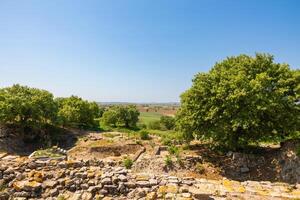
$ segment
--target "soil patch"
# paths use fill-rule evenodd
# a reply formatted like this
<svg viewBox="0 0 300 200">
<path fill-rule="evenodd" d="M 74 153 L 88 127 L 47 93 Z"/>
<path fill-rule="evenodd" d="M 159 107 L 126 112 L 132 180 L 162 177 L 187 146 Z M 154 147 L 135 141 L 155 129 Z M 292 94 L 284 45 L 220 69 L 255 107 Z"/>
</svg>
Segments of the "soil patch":
<svg viewBox="0 0 300 200">
<path fill-rule="evenodd" d="M 105 146 L 91 147 L 89 151 L 91 151 L 89 152 L 98 156 L 96 157 L 103 158 L 110 156 L 115 156 L 117 157 L 123 155 L 133 154 L 137 152 L 141 147 L 140 145 L 135 144 L 115 145 L 115 144 L 113 145 Z"/>
</svg>

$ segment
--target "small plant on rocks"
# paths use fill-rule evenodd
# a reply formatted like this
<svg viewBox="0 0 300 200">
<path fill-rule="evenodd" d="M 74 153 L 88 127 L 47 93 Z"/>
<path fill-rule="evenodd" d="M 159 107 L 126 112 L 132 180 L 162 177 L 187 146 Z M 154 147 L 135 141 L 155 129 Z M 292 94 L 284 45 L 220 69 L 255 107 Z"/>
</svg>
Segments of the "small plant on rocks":
<svg viewBox="0 0 300 200">
<path fill-rule="evenodd" d="M 140 135 L 140 139 L 145 140 L 149 140 L 150 138 L 149 133 L 150 132 L 143 130 L 139 132 Z"/>
<path fill-rule="evenodd" d="M 205 167 L 202 165 L 204 164 L 198 163 L 196 165 L 196 171 L 201 174 L 203 174 L 205 171 Z"/>
<path fill-rule="evenodd" d="M 66 199 L 63 195 L 59 195 L 57 198 L 57 200 L 65 200 Z"/>
<path fill-rule="evenodd" d="M 167 167 L 171 167 L 173 164 L 173 162 L 171 156 L 167 155 L 165 159 L 165 164 Z"/>
<path fill-rule="evenodd" d="M 175 155 L 177 158 L 179 156 L 180 152 L 179 148 L 173 145 L 171 146 L 170 147 L 169 145 L 168 150 L 171 155 Z"/>
<path fill-rule="evenodd" d="M 137 140 L 136 143 L 136 144 L 141 145 L 142 145 L 142 141 L 141 140 Z"/>
<path fill-rule="evenodd" d="M 168 138 L 163 138 L 162 141 L 163 145 L 169 146 L 172 145 L 172 140 Z"/>
<path fill-rule="evenodd" d="M 0 182 L 0 192 L 4 191 L 7 187 L 7 185 L 3 183 L 2 185 Z"/>
<path fill-rule="evenodd" d="M 128 158 L 125 158 L 123 162 L 124 165 L 126 169 L 130 169 L 132 167 L 133 163 L 132 159 Z"/>
</svg>

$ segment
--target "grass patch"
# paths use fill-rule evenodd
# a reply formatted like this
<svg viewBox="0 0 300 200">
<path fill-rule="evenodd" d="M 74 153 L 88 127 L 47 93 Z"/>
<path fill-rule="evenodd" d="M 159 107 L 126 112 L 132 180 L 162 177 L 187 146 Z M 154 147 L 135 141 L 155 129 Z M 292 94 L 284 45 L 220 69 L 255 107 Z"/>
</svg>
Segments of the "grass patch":
<svg viewBox="0 0 300 200">
<path fill-rule="evenodd" d="M 55 154 L 52 148 L 47 149 L 39 150 L 35 151 L 34 156 L 35 157 L 46 157 L 57 158 L 62 156 L 62 154 L 56 153 Z"/>
<path fill-rule="evenodd" d="M 105 139 L 101 140 L 93 141 L 90 145 L 90 147 L 94 147 L 107 146 L 112 144 L 114 142 L 112 140 L 108 140 Z"/>
<path fill-rule="evenodd" d="M 161 116 L 162 116 L 162 114 L 154 112 L 141 112 L 139 118 L 139 123 L 148 125 L 150 122 L 159 121 Z"/>
<path fill-rule="evenodd" d="M 164 130 L 166 131 L 158 130 L 149 130 L 149 133 L 152 135 L 156 135 L 160 137 L 161 137 L 161 142 L 165 145 L 169 146 L 173 145 L 182 144 L 184 143 L 183 136 L 182 134 L 176 131 L 172 130 Z"/>
<path fill-rule="evenodd" d="M 102 135 L 109 138 L 113 138 L 119 136 L 120 136 L 120 134 L 108 133 L 110 132 L 106 133 L 103 133 Z"/>
</svg>

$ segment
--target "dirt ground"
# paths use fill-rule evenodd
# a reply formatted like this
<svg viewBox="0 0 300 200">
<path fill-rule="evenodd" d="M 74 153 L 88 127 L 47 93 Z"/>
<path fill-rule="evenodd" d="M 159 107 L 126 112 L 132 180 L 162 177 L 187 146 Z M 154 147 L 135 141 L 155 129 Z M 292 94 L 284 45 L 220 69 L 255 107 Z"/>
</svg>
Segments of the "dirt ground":
<svg viewBox="0 0 300 200">
<path fill-rule="evenodd" d="M 126 139 L 125 134 L 117 132 L 107 132 L 102 134 L 100 133 L 90 133 L 85 136 L 80 138 L 77 142 L 75 146 L 68 151 L 68 158 L 75 160 L 81 160 L 102 159 L 121 160 L 125 157 L 133 157 L 137 151 L 141 149 L 141 145 L 134 143 L 131 141 Z"/>
</svg>

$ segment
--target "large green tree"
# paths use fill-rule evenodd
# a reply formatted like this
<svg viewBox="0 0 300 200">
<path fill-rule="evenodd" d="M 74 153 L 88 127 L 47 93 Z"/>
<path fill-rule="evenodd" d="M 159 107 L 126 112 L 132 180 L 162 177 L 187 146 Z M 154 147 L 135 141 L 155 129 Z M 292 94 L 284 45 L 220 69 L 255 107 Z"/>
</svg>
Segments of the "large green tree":
<svg viewBox="0 0 300 200">
<path fill-rule="evenodd" d="M 57 98 L 56 101 L 57 101 L 59 110 L 58 111 L 58 119 L 60 124 L 67 127 L 82 128 L 94 128 L 98 125 L 95 119 L 99 117 L 100 114 L 99 107 L 95 102 L 89 102 L 79 97 L 75 96 L 70 96 L 72 97 L 64 98 Z"/>
<path fill-rule="evenodd" d="M 139 119 L 139 114 L 140 114 L 138 110 L 135 105 L 122 106 L 116 105 L 118 106 L 113 106 L 108 109 L 104 112 L 101 120 L 105 125 L 115 127 L 121 127 L 132 128 L 136 127 L 136 125 Z"/>
<path fill-rule="evenodd" d="M 198 73 L 193 80 L 193 86 L 181 95 L 181 106 L 177 114 L 177 124 L 179 129 L 183 132 L 187 139 L 191 139 L 196 135 L 199 137 L 212 139 L 217 142 L 228 146 L 235 149 L 244 143 L 281 138 L 299 129 L 300 121 L 299 104 L 294 102 L 299 101 L 299 71 L 291 70 L 287 64 L 280 64 L 274 62 L 273 56 L 266 54 L 256 54 L 256 56 L 241 55 L 236 57 L 230 57 L 218 63 L 207 73 Z"/>
<path fill-rule="evenodd" d="M 30 127 L 32 128 L 37 127 L 37 128 L 49 123 L 50 125 L 56 121 L 57 110 L 57 106 L 53 99 L 53 95 L 47 91 L 20 85 L 16 84 L 11 87 L 8 87 L 0 89 L 0 123 L 5 124 L 9 124 L 18 125 L 24 127 Z"/>
</svg>

